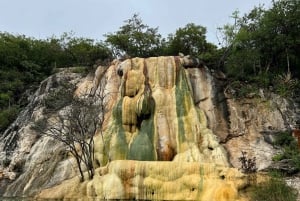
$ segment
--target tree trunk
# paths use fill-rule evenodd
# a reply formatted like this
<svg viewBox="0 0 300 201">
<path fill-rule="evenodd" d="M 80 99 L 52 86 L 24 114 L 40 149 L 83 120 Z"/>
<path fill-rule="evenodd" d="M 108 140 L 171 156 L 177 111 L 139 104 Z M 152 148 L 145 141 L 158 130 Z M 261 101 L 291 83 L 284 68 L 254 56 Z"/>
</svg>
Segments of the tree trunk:
<svg viewBox="0 0 300 201">
<path fill-rule="evenodd" d="M 288 49 L 287 48 L 285 49 L 286 53 L 287 65 L 287 74 L 290 75 L 291 74 L 290 69 L 290 65 L 289 58 Z"/>
<path fill-rule="evenodd" d="M 81 166 L 81 162 L 79 156 L 75 156 L 74 154 L 74 158 L 75 157 L 79 172 L 80 172 L 80 182 L 83 182 L 84 180 L 84 176 Z"/>
</svg>

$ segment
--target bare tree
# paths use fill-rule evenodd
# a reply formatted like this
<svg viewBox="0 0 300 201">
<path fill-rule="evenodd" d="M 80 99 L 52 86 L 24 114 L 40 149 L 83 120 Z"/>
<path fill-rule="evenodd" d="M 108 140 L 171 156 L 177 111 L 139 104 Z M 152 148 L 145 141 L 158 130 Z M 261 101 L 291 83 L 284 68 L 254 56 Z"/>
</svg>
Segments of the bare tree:
<svg viewBox="0 0 300 201">
<path fill-rule="evenodd" d="M 88 173 L 89 179 L 92 179 L 94 175 L 94 136 L 98 130 L 102 136 L 102 126 L 104 121 L 105 109 L 106 109 L 104 102 L 105 96 L 103 92 L 96 97 L 89 96 L 81 98 L 77 97 L 73 97 L 71 102 L 61 110 L 55 112 L 48 118 L 44 118 L 37 121 L 32 128 L 40 133 L 51 137 L 65 144 L 67 149 L 75 158 L 81 178 L 81 182 L 85 180 L 83 172 L 85 167 Z M 68 96 L 68 92 L 66 91 L 66 96 Z M 56 93 L 60 95 L 64 93 Z M 62 98 L 61 96 L 56 98 Z"/>
</svg>

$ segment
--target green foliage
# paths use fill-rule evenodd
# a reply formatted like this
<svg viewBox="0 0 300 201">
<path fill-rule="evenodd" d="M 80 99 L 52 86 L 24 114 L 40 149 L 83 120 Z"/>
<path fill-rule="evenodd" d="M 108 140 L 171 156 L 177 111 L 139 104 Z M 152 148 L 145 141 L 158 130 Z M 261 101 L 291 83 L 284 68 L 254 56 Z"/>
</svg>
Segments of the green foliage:
<svg viewBox="0 0 300 201">
<path fill-rule="evenodd" d="M 79 66 L 77 67 L 73 67 L 71 70 L 72 73 L 77 73 L 83 75 L 87 75 L 89 71 L 89 68 L 83 66 Z"/>
<path fill-rule="evenodd" d="M 284 159 L 291 159 L 292 163 L 292 164 L 296 169 L 296 171 L 299 171 L 300 169 L 300 155 L 299 150 L 295 149 L 292 147 L 287 146 L 283 148 L 283 152 L 274 156 L 272 159 L 275 161 L 280 161 Z"/>
<path fill-rule="evenodd" d="M 45 112 L 54 112 L 59 110 L 68 105 L 72 102 L 73 98 L 74 86 L 66 83 L 59 83 L 59 87 L 50 92 L 44 100 Z"/>
<path fill-rule="evenodd" d="M 0 111 L 0 132 L 3 132 L 9 125 L 12 121 L 14 121 L 18 114 L 19 110 L 18 106 L 11 106 L 13 107 L 9 107 Z"/>
<path fill-rule="evenodd" d="M 297 145 L 294 138 L 290 133 L 286 131 L 287 132 L 281 132 L 277 134 L 275 138 L 274 145 L 277 145 L 282 147 L 287 146 L 288 146 L 292 145 L 295 150 L 297 147 Z"/>
<path fill-rule="evenodd" d="M 110 60 L 112 57 L 111 51 L 103 43 L 94 41 L 93 39 L 84 38 L 80 37 L 75 37 L 73 32 L 69 33 L 65 33 L 58 39 L 51 39 L 58 43 L 60 47 L 60 54 L 57 59 L 57 66 L 61 67 L 72 66 L 91 66 L 97 62 L 98 60 L 102 61 L 106 60 Z"/>
<path fill-rule="evenodd" d="M 162 43 L 161 36 L 158 32 L 158 28 L 152 28 L 147 25 L 143 24 L 141 18 L 139 18 L 138 14 L 134 14 L 132 18 L 125 21 L 126 24 L 121 27 L 118 32 L 106 34 L 106 41 L 112 48 L 117 56 L 122 56 L 127 54 L 132 57 L 144 57 L 157 56 L 161 54 L 162 48 Z"/>
<path fill-rule="evenodd" d="M 272 157 L 273 162 L 274 161 L 278 161 L 277 162 L 283 159 L 282 155 L 280 154 L 278 154 Z"/>
<path fill-rule="evenodd" d="M 257 96 L 258 96 L 258 89 L 259 89 L 256 84 L 252 84 L 244 82 L 244 81 L 237 80 L 233 81 L 233 79 L 229 85 L 228 83 L 228 88 L 230 88 L 232 93 L 233 97 L 238 98 L 252 97 L 253 98 Z"/>
<path fill-rule="evenodd" d="M 0 101 L 1 127 L 0 132 L 2 132 L 11 122 L 14 118 L 11 117 L 15 115 L 13 108 L 18 108 L 27 104 L 27 103 L 21 100 L 27 100 L 23 96 L 26 90 L 35 86 L 41 81 L 53 73 L 56 67 L 65 67 L 82 65 L 91 66 L 99 61 L 105 62 L 104 61 L 111 58 L 111 51 L 101 43 L 90 39 L 73 37 L 74 35 L 66 33 L 59 38 L 54 37 L 44 40 L 39 40 L 21 35 L 15 35 L 0 32 Z"/>
<path fill-rule="evenodd" d="M 260 88 L 274 86 L 274 92 L 286 97 L 296 95 L 295 90 L 299 87 L 297 78 L 300 74 L 299 66 L 300 62 L 299 56 L 300 54 L 300 38 L 298 32 L 298 28 L 300 24 L 300 1 L 296 0 L 289 1 L 273 1 L 272 7 L 267 10 L 260 6 L 253 9 L 247 14 L 240 18 L 237 14 L 232 15 L 235 21 L 234 25 L 228 24 L 218 30 L 222 32 L 223 46 L 223 55 L 221 58 L 221 63 L 229 76 L 233 79 L 242 79 L 251 82 L 260 81 L 256 85 Z M 286 75 L 283 80 L 277 75 Z M 287 76 L 289 79 L 285 79 Z"/>
<path fill-rule="evenodd" d="M 182 53 L 186 55 L 197 56 L 206 51 L 206 38 L 205 36 L 206 32 L 206 28 L 201 26 L 195 25 L 194 23 L 190 23 L 185 26 L 185 27 L 177 29 L 174 35 L 170 34 L 168 38 L 168 46 L 169 54 L 174 55 L 178 55 L 178 53 Z"/>
<path fill-rule="evenodd" d="M 300 151 L 298 145 L 298 144 L 293 136 L 287 132 L 278 133 L 275 139 L 274 145 L 280 146 L 283 150 L 282 152 L 276 155 L 271 159 L 274 161 L 280 161 L 284 159 L 291 159 L 292 161 L 293 166 L 299 171 L 300 169 Z"/>
<path fill-rule="evenodd" d="M 300 85 L 300 84 L 299 80 L 295 78 L 293 79 L 290 74 L 280 74 L 275 76 L 274 77 L 274 84 L 273 84 L 275 92 L 281 96 L 284 97 L 292 97 L 296 95 L 296 90 L 299 89 Z"/>
<path fill-rule="evenodd" d="M 297 199 L 297 191 L 291 187 L 288 186 L 282 178 L 275 177 L 271 177 L 271 179 L 267 181 L 257 185 L 253 187 L 251 195 L 251 200 L 256 201 L 296 201 Z"/>
<path fill-rule="evenodd" d="M 188 23 L 185 27 L 176 29 L 175 34 L 169 34 L 168 39 L 165 43 L 164 50 L 164 55 L 177 55 L 182 52 L 185 55 L 190 55 L 198 58 L 204 62 L 211 67 L 214 68 L 217 66 L 217 58 L 220 56 L 216 46 L 206 41 L 206 28 L 202 26 L 192 23 Z"/>
</svg>

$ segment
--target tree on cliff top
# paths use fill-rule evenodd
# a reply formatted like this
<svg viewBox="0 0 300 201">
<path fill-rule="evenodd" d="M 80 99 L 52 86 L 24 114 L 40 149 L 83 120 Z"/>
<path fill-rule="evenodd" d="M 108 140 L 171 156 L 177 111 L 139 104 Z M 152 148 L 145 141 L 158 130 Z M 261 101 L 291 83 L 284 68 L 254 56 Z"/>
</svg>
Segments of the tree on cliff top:
<svg viewBox="0 0 300 201">
<path fill-rule="evenodd" d="M 182 53 L 186 55 L 197 56 L 205 51 L 205 47 L 207 43 L 205 37 L 206 32 L 206 28 L 202 26 L 196 25 L 194 23 L 190 23 L 185 26 L 185 27 L 177 29 L 175 33 L 176 34 L 170 34 L 168 38 L 168 50 L 171 55 L 178 55 L 178 53 Z"/>
<path fill-rule="evenodd" d="M 200 59 L 212 68 L 216 66 L 215 61 L 218 56 L 217 47 L 206 40 L 206 28 L 200 25 L 197 25 L 193 23 L 188 23 L 185 27 L 176 29 L 175 34 L 169 34 L 168 39 L 164 46 L 164 54 L 177 56 L 179 53 L 183 53 L 185 55 L 190 55 Z"/>
<path fill-rule="evenodd" d="M 256 7 L 242 17 L 239 16 L 237 12 L 233 13 L 235 25 L 227 25 L 220 29 L 223 33 L 223 37 L 228 39 L 224 45 L 224 52 L 222 64 L 224 65 L 226 70 L 229 75 L 239 79 L 244 79 L 250 81 L 262 81 L 265 86 L 277 85 L 271 81 L 279 82 L 274 76 L 281 74 L 287 75 L 289 79 L 293 76 L 298 78 L 300 73 L 299 68 L 300 61 L 299 57 L 300 53 L 300 39 L 299 35 L 300 17 L 300 1 L 296 0 L 291 0 L 287 1 L 273 1 L 270 9 L 266 10 L 262 6 Z"/>
<path fill-rule="evenodd" d="M 143 24 L 141 18 L 139 18 L 138 14 L 134 14 L 132 18 L 125 21 L 126 24 L 120 27 L 119 31 L 114 33 L 110 33 L 106 34 L 106 41 L 111 47 L 116 55 L 117 56 L 123 56 L 125 55 L 141 57 L 158 56 L 161 54 L 161 49 L 162 43 L 161 36 L 158 32 L 158 28 L 152 28 L 147 25 Z"/>
</svg>

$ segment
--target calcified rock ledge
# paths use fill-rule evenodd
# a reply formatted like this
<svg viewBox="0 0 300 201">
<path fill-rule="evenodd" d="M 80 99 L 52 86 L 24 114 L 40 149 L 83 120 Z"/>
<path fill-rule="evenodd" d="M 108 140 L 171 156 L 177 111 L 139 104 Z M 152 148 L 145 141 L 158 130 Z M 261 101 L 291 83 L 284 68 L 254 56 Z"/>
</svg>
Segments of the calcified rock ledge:
<svg viewBox="0 0 300 201">
<path fill-rule="evenodd" d="M 60 185 L 53 188 L 42 191 L 37 197 L 39 199 L 78 199 L 82 200 L 97 199 L 126 199 L 149 200 L 190 200 L 213 201 L 228 201 L 239 200 L 238 190 L 242 189 L 247 184 L 246 177 L 236 169 L 213 164 L 189 162 L 148 162 L 124 160 L 122 161 L 117 160 L 110 163 L 105 167 L 96 169 L 96 174 L 93 180 L 80 183 L 78 178 L 74 178 L 66 181 Z"/>
</svg>

